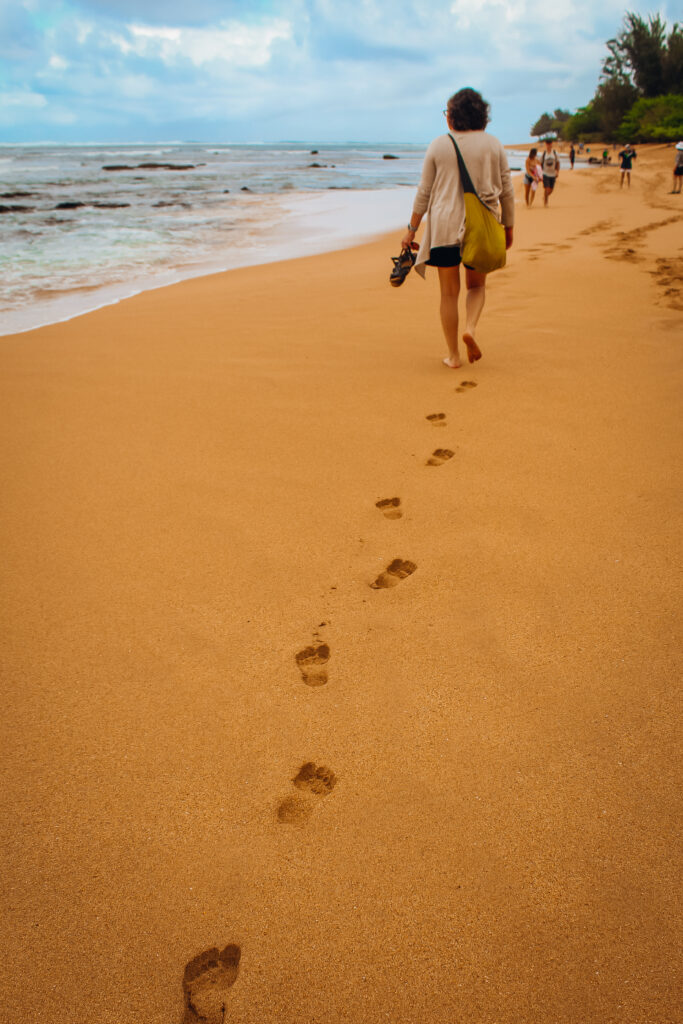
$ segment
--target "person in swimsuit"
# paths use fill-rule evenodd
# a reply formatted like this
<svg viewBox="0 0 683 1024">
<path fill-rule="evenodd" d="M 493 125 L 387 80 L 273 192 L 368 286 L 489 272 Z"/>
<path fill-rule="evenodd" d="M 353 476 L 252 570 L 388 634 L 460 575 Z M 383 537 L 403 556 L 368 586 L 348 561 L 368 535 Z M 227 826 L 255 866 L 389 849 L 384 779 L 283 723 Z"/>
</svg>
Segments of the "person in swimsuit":
<svg viewBox="0 0 683 1024">
<path fill-rule="evenodd" d="M 514 191 L 505 150 L 499 140 L 485 131 L 489 118 L 489 105 L 478 92 L 465 87 L 451 97 L 444 112 L 449 131 L 433 140 L 426 152 L 422 174 L 407 230 L 401 242 L 402 248 L 419 249 L 414 270 L 424 278 L 426 265 L 438 268 L 440 288 L 440 316 L 448 351 L 443 363 L 450 368 L 460 368 L 458 302 L 460 291 L 461 246 L 465 227 L 465 202 L 454 140 L 457 145 L 480 199 L 495 213 L 500 205 L 500 218 L 505 230 L 506 249 L 513 245 Z M 466 267 L 466 328 L 462 337 L 470 362 L 480 359 L 482 354 L 475 337 L 478 322 L 485 303 L 486 274 Z M 425 214 L 425 231 L 420 246 L 415 241 L 415 235 Z"/>
<path fill-rule="evenodd" d="M 525 202 L 528 207 L 531 206 L 535 197 L 537 184 L 540 179 L 540 172 L 538 167 L 537 154 L 537 150 L 535 147 L 530 149 L 529 154 L 525 162 L 524 187 Z"/>
<path fill-rule="evenodd" d="M 569 154 L 570 164 L 570 169 L 573 170 L 574 166 L 576 153 L 575 148 L 572 142 Z"/>
<path fill-rule="evenodd" d="M 630 144 L 627 144 L 624 150 L 617 154 L 621 160 L 620 168 L 621 172 L 620 183 L 620 188 L 623 187 L 625 176 L 627 179 L 628 187 L 630 188 L 632 161 L 638 156 Z"/>
</svg>

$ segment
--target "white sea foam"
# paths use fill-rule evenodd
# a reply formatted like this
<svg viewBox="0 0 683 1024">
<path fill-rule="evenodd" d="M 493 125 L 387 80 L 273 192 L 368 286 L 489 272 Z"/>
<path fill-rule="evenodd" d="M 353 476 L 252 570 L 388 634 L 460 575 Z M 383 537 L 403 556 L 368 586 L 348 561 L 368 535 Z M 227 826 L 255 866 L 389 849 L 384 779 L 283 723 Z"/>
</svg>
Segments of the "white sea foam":
<svg viewBox="0 0 683 1024">
<path fill-rule="evenodd" d="M 214 145 L 157 143 L 119 145 L 4 147 L 0 161 L 0 196 L 3 242 L 0 248 L 0 335 L 21 332 L 76 316 L 143 291 L 206 273 L 301 256 L 346 246 L 385 231 L 401 229 L 409 214 L 422 163 L 423 146 L 353 144 Z"/>
<path fill-rule="evenodd" d="M 231 245 L 213 258 L 153 272 L 149 270 L 129 279 L 91 289 L 77 288 L 3 313 L 0 335 L 21 333 L 53 323 L 65 321 L 133 296 L 145 290 L 167 286 L 189 278 L 246 266 L 263 264 L 315 254 L 351 246 L 387 232 L 396 231 L 396 244 L 410 213 L 414 191 L 411 187 L 380 190 L 362 191 L 347 190 L 249 197 L 247 203 L 252 215 L 241 223 L 239 244 Z M 388 274 L 390 256 L 395 253 L 387 251 Z"/>
</svg>

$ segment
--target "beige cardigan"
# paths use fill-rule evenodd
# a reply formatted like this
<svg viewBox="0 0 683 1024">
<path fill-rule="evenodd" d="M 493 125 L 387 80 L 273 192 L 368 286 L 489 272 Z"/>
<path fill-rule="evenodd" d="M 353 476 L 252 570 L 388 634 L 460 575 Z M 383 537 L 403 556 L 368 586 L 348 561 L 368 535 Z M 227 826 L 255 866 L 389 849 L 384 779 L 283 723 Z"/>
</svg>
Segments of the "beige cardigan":
<svg viewBox="0 0 683 1024">
<path fill-rule="evenodd" d="M 417 272 L 425 277 L 425 264 L 433 247 L 460 245 L 463 238 L 465 223 L 465 208 L 456 152 L 448 133 L 432 141 L 426 152 L 421 179 L 412 211 L 416 216 L 427 214 L 424 231 L 415 266 Z M 483 131 L 451 132 L 457 143 L 473 183 L 480 197 L 496 214 L 499 203 L 501 208 L 500 220 L 506 227 L 514 224 L 514 193 L 506 153 L 498 139 Z"/>
</svg>

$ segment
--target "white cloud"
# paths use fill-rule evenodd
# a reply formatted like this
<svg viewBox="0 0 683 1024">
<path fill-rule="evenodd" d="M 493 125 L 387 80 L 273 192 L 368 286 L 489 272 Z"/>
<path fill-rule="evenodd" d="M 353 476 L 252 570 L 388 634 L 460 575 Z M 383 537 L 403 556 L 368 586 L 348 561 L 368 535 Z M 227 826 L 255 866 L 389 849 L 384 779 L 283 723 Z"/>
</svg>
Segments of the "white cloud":
<svg viewBox="0 0 683 1024">
<path fill-rule="evenodd" d="M 47 106 L 47 99 L 41 94 L 27 90 L 17 90 L 0 93 L 0 108 L 4 107 L 8 108 L 13 107 L 18 108 L 35 109 Z"/>
<path fill-rule="evenodd" d="M 0 115 L 1 123 L 40 138 L 43 125 L 72 122 L 78 128 L 62 137 L 181 137 L 222 139 L 257 138 L 362 138 L 425 141 L 442 129 L 441 109 L 449 95 L 466 84 L 479 89 L 492 104 L 495 131 L 507 139 L 522 138 L 543 109 L 575 108 L 590 98 L 597 82 L 606 39 L 620 30 L 624 0 L 411 0 L 189 0 L 8 0 L 0 0 L 0 57 L 6 96 Z M 645 0 L 632 0 L 635 8 L 646 14 Z"/>
<path fill-rule="evenodd" d="M 236 22 L 223 22 L 211 29 L 161 27 L 133 24 L 128 27 L 129 40 L 117 36 L 111 38 L 125 53 L 132 52 L 141 57 L 159 59 L 169 65 L 189 60 L 196 67 L 216 61 L 224 61 L 236 68 L 262 67 L 269 62 L 274 44 L 279 41 L 286 41 L 292 38 L 292 28 L 289 22 L 277 19 L 255 26 L 247 25 Z"/>
<path fill-rule="evenodd" d="M 159 91 L 158 83 L 153 79 L 145 75 L 126 75 L 121 80 L 119 84 L 120 94 L 127 98 L 139 99 L 148 97 L 153 95 Z"/>
<path fill-rule="evenodd" d="M 77 20 L 75 24 L 76 39 L 79 45 L 83 45 L 94 31 L 94 24 Z"/>
</svg>

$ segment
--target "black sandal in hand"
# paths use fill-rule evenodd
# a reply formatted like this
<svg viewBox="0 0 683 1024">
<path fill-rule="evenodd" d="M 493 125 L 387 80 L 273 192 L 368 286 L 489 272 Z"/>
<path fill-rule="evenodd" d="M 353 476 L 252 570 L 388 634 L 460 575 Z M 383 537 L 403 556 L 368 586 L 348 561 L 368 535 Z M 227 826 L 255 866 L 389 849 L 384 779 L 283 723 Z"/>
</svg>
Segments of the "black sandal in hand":
<svg viewBox="0 0 683 1024">
<path fill-rule="evenodd" d="M 404 248 L 398 257 L 392 257 L 394 267 L 390 275 L 390 284 L 395 287 L 400 286 L 403 282 L 415 263 L 417 255 L 416 251 L 408 248 Z"/>
</svg>

